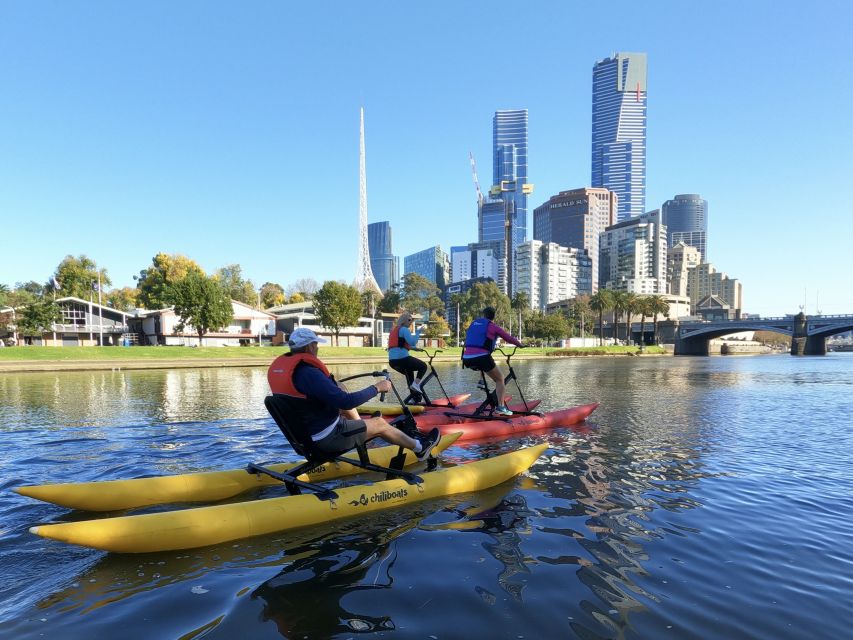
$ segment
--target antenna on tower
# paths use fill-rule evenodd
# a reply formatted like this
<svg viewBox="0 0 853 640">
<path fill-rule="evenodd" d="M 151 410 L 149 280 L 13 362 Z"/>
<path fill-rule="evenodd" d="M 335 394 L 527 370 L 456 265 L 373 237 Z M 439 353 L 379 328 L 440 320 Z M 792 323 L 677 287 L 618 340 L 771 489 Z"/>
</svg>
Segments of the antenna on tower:
<svg viewBox="0 0 853 640">
<path fill-rule="evenodd" d="M 477 173 L 476 165 L 473 153 L 469 151 L 469 158 L 472 170 L 472 174 L 475 187 L 477 195 L 477 199 L 478 205 L 482 205 L 484 198 L 481 190 Z"/>
</svg>

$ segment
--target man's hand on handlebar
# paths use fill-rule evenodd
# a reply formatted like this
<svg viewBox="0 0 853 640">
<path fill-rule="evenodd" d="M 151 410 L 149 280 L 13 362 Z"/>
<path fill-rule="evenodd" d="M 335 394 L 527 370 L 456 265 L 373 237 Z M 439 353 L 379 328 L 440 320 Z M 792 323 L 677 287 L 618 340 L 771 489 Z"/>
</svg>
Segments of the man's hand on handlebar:
<svg viewBox="0 0 853 640">
<path fill-rule="evenodd" d="M 387 379 L 383 379 L 373 383 L 379 393 L 385 393 L 391 391 L 392 387 L 391 382 Z"/>
</svg>

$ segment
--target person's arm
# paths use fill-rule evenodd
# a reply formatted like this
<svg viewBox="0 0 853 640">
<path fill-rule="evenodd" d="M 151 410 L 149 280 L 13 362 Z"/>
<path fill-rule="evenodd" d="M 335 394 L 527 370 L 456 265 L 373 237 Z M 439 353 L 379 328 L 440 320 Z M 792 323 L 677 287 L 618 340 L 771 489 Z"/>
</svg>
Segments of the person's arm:
<svg viewBox="0 0 853 640">
<path fill-rule="evenodd" d="M 516 346 L 521 347 L 522 343 L 516 338 L 511 335 L 498 325 L 493 323 L 489 326 L 494 328 L 495 335 L 501 337 L 505 341 L 515 345 Z"/>
<path fill-rule="evenodd" d="M 371 385 L 359 391 L 349 393 L 340 388 L 317 368 L 303 365 L 298 368 L 294 376 L 294 386 L 302 393 L 337 409 L 352 409 L 375 397 L 378 392 L 375 386 Z"/>
<path fill-rule="evenodd" d="M 421 329 L 416 330 L 416 331 L 413 335 L 407 327 L 401 327 L 399 334 L 412 348 L 416 348 L 419 342 Z"/>
</svg>

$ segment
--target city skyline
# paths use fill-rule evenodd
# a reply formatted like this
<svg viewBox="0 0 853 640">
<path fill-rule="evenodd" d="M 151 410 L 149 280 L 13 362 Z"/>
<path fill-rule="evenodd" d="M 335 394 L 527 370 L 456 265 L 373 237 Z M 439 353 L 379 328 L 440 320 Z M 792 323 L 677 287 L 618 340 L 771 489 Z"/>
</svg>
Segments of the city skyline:
<svg viewBox="0 0 853 640">
<path fill-rule="evenodd" d="M 156 3 L 79 12 L 62 6 L 4 5 L 0 12 L 0 65 L 6 81 L 0 108 L 0 208 L 4 241 L 0 282 L 45 281 L 66 254 L 86 254 L 109 272 L 115 286 L 133 286 L 133 278 L 159 252 L 187 254 L 209 272 L 236 262 L 257 286 L 269 280 L 285 285 L 303 277 L 352 281 L 357 257 L 358 209 L 358 108 L 364 103 L 370 137 L 371 221 L 388 220 L 395 229 L 394 254 L 409 255 L 432 245 L 453 246 L 476 241 L 476 197 L 470 174 L 468 151 L 482 161 L 490 155 L 489 120 L 500 109 L 529 110 L 530 181 L 536 184 L 529 211 L 564 190 L 589 187 L 591 75 L 594 63 L 620 51 L 647 52 L 649 92 L 646 210 L 658 208 L 675 194 L 700 193 L 714 213 L 708 222 L 713 264 L 744 284 L 744 312 L 777 315 L 805 309 L 841 314 L 853 306 L 838 264 L 853 224 L 842 203 L 837 215 L 803 216 L 814 204 L 797 184 L 846 184 L 851 137 L 843 107 L 852 90 L 849 75 L 834 64 L 841 59 L 841 28 L 853 15 L 847 4 L 823 2 L 806 16 L 783 4 L 766 2 L 697 8 L 671 3 L 646 8 L 618 2 L 606 10 L 556 4 L 531 9 L 525 25 L 537 42 L 501 64 L 504 74 L 525 78 L 523 83 L 486 82 L 494 62 L 481 32 L 495 4 L 470 3 L 447 12 L 438 8 L 336 7 L 332 22 L 321 8 L 260 6 L 253 15 L 211 2 L 203 12 Z M 609 20 L 607 33 L 579 33 L 569 42 L 560 34 L 584 21 Z M 327 27 L 329 47 L 317 47 L 308 24 Z M 433 47 L 436 28 L 446 34 L 443 47 Z"/>
</svg>

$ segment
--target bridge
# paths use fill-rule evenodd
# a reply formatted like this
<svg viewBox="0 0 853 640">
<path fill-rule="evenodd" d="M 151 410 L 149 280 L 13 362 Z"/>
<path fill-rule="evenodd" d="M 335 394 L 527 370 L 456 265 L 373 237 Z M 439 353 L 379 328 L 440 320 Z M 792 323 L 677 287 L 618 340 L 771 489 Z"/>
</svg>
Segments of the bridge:
<svg viewBox="0 0 853 640">
<path fill-rule="evenodd" d="M 675 343 L 675 355 L 709 355 L 709 343 L 711 339 L 734 333 L 746 331 L 768 331 L 792 336 L 791 355 L 826 355 L 826 337 L 853 330 L 853 315 L 829 315 L 807 316 L 801 312 L 795 316 L 772 318 L 723 320 L 707 322 L 680 322 L 676 328 Z"/>
</svg>

